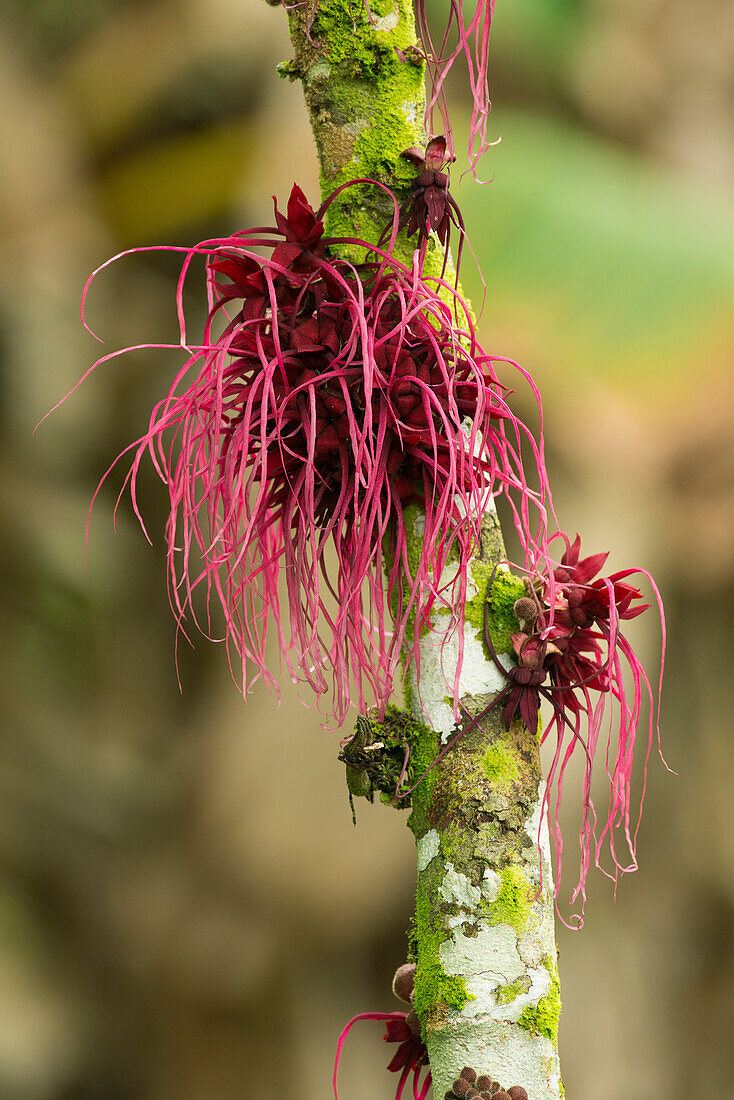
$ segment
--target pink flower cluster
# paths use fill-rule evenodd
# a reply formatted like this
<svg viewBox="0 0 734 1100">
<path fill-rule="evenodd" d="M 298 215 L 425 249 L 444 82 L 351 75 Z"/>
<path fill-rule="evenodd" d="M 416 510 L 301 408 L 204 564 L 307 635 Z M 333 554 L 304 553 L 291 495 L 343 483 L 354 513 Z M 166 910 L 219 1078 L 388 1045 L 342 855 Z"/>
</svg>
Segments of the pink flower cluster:
<svg viewBox="0 0 734 1100">
<path fill-rule="evenodd" d="M 592 859 L 601 867 L 603 850 L 608 848 L 611 864 L 606 872 L 616 881 L 620 872 L 636 869 L 636 840 L 639 817 L 634 822 L 631 790 L 634 747 L 645 703 L 647 714 L 646 767 L 657 729 L 655 697 L 644 668 L 620 628 L 621 621 L 633 619 L 649 608 L 628 578 L 638 575 L 647 579 L 655 595 L 660 616 L 664 654 L 665 628 L 662 604 L 654 579 L 643 569 L 630 569 L 597 578 L 609 554 L 603 553 L 580 559 L 580 536 L 572 541 L 561 531 L 550 540 L 560 539 L 565 547 L 559 562 L 530 575 L 526 582 L 527 595 L 516 601 L 514 609 L 521 629 L 509 635 L 516 663 L 507 669 L 496 654 L 489 626 L 490 581 L 483 636 L 491 656 L 507 683 L 487 709 L 463 726 L 448 748 L 491 709 L 501 707 L 506 728 L 518 715 L 531 731 L 538 730 L 541 698 L 550 705 L 551 718 L 541 734 L 542 743 L 555 737 L 555 749 L 547 774 L 542 814 L 548 818 L 555 849 L 555 887 L 557 895 L 561 881 L 563 840 L 559 824 L 560 801 L 566 769 L 575 752 L 583 756 L 582 811 L 579 838 L 581 858 L 578 881 L 570 900 L 581 897 L 581 913 L 574 918 L 581 925 L 585 897 L 585 883 Z M 592 772 L 599 742 L 606 730 L 605 762 L 610 792 L 606 815 L 600 829 L 591 794 Z M 622 832 L 624 855 L 620 851 L 616 836 Z"/>
<path fill-rule="evenodd" d="M 270 630 L 276 633 L 282 657 L 293 680 L 307 683 L 339 723 L 354 699 L 362 711 L 374 701 L 381 713 L 391 695 L 404 653 L 416 655 L 420 635 L 435 604 L 445 607 L 461 635 L 469 559 L 479 540 L 481 518 L 492 497 L 502 494 L 509 500 L 529 563 L 545 544 L 545 502 L 548 490 L 541 447 L 510 409 L 490 356 L 480 347 L 463 301 L 443 280 L 423 277 L 417 252 L 412 270 L 392 257 L 400 214 L 396 203 L 392 234 L 383 251 L 356 240 L 348 243 L 364 249 L 365 261 L 354 264 L 338 257 L 338 244 L 324 236 L 323 207 L 316 213 L 295 185 L 285 215 L 275 205 L 275 225 L 204 242 L 187 253 L 179 287 L 180 314 L 184 279 L 195 256 L 205 256 L 210 309 L 202 344 L 190 346 L 182 320 L 181 342 L 191 353 L 151 415 L 147 431 L 134 443 L 129 479 L 135 510 L 138 467 L 147 453 L 168 490 L 171 508 L 167 534 L 171 602 L 182 630 L 191 616 L 207 635 L 224 634 L 244 692 L 258 676 L 275 685 L 264 654 Z M 423 547 L 417 562 L 409 555 L 404 510 L 412 501 L 422 505 L 425 525 Z M 533 455 L 535 489 L 525 479 L 523 452 Z M 460 563 L 448 587 L 441 574 L 451 557 Z M 285 581 L 286 611 L 281 608 L 280 581 Z"/>
</svg>

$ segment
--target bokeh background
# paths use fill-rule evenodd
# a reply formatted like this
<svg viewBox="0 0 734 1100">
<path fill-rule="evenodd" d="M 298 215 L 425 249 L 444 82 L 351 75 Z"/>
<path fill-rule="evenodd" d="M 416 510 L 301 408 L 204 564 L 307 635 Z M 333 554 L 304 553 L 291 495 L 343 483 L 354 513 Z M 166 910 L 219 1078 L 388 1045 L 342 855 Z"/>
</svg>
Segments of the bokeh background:
<svg viewBox="0 0 734 1100">
<path fill-rule="evenodd" d="M 360 805 L 353 829 L 336 742 L 286 686 L 280 707 L 262 690 L 245 707 L 228 677 L 224 652 L 202 640 L 179 651 L 179 693 L 161 539 L 165 490 L 146 472 L 140 492 L 154 546 L 147 546 L 124 499 L 113 531 L 110 515 L 122 474 L 106 483 L 93 517 L 86 574 L 83 570 L 84 524 L 91 491 L 112 457 L 140 432 L 178 357 L 140 352 L 104 366 L 32 437 L 33 426 L 99 353 L 77 318 L 80 290 L 89 271 L 120 249 L 147 243 L 184 243 L 269 219 L 271 194 L 286 195 L 295 178 L 316 199 L 315 159 L 299 88 L 277 78 L 274 65 L 290 56 L 283 12 L 250 0 L 3 0 L 0 42 L 0 352 L 3 370 L 0 456 L 2 631 L 0 818 L 0 1100 L 232 1100 L 267 1095 L 327 1098 L 336 1035 L 354 1012 L 395 1008 L 387 985 L 402 959 L 414 884 L 412 840 L 398 813 Z M 583 531 L 588 552 L 613 546 L 613 567 L 639 562 L 654 570 L 667 604 L 670 643 L 663 713 L 664 746 L 673 776 L 653 756 L 639 852 L 641 871 L 623 880 L 615 901 L 606 879 L 593 876 L 584 932 L 558 932 L 564 1000 L 560 1048 L 570 1100 L 686 1098 L 697 1081 L 716 1096 L 734 1096 L 734 866 L 731 624 L 734 607 L 734 310 L 734 6 L 726 0 L 505 0 L 497 5 L 492 52 L 493 136 L 503 138 L 484 160 L 485 188 L 464 181 L 459 191 L 488 292 L 480 329 L 487 347 L 525 363 L 544 392 L 549 463 L 563 526 Z M 89 298 L 90 320 L 112 347 L 176 337 L 170 257 L 131 257 L 105 274 Z M 388 1099 L 395 1091 L 378 1025 L 366 1025 L 351 1038 L 343 1064 L 343 1100 Z M 635 639 L 653 663 L 658 642 L 653 625 L 639 624 Z M 480 284 L 467 261 L 465 283 L 477 300 Z"/>
</svg>

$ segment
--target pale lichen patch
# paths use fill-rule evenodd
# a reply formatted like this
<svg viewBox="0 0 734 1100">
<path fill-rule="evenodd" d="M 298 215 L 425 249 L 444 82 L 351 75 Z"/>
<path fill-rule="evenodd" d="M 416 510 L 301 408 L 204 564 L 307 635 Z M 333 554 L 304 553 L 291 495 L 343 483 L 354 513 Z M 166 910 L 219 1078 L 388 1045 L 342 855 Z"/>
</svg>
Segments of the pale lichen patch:
<svg viewBox="0 0 734 1100">
<path fill-rule="evenodd" d="M 373 24 L 374 31 L 378 33 L 388 33 L 397 27 L 399 20 L 399 14 L 396 8 L 382 17 Z"/>
<path fill-rule="evenodd" d="M 424 871 L 439 852 L 440 841 L 438 832 L 433 828 L 416 842 L 418 873 Z"/>
<path fill-rule="evenodd" d="M 495 901 L 499 893 L 501 885 L 501 879 L 500 875 L 489 867 L 485 869 L 481 887 L 483 896 L 487 901 L 491 902 Z"/>
<path fill-rule="evenodd" d="M 450 904 L 455 904 L 462 908 L 473 911 L 482 896 L 480 887 L 473 886 L 469 877 L 455 869 L 452 864 L 447 863 L 445 876 L 439 890 L 439 894 L 443 900 Z"/>
<path fill-rule="evenodd" d="M 447 630 L 438 615 L 434 619 L 435 629 L 420 641 L 420 686 L 416 680 L 414 668 L 410 669 L 408 675 L 414 699 L 418 703 L 421 720 L 429 722 L 436 731 L 440 732 L 442 741 L 446 743 L 455 731 L 454 709 L 444 701 L 447 689 L 454 687 L 448 680 L 445 670 L 457 667 L 459 655 L 459 630 L 450 624 Z M 466 622 L 463 628 L 463 658 L 457 694 L 459 698 L 469 695 L 497 693 L 506 685 L 506 677 L 493 665 L 487 664 L 482 647 L 476 636 L 476 630 Z M 501 657 L 502 664 L 509 668 L 511 663 L 506 657 Z"/>
</svg>

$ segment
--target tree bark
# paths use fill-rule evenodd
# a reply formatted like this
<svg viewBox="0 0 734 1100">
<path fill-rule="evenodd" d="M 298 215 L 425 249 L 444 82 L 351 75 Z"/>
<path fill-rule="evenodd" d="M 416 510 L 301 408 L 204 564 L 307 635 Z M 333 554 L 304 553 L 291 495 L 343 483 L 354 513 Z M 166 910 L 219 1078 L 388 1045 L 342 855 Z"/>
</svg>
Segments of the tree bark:
<svg viewBox="0 0 734 1100">
<path fill-rule="evenodd" d="M 543 795 L 538 736 L 517 719 L 507 732 L 498 706 L 472 727 L 466 718 L 467 731 L 414 791 L 411 825 L 417 840 L 418 872 L 414 945 L 416 960 L 415 1008 L 425 1031 L 436 1097 L 441 1097 L 466 1065 L 499 1081 L 505 1089 L 521 1084 L 531 1100 L 557 1100 L 562 1094 L 557 1046 L 560 999 L 554 929 L 554 900 L 547 825 L 540 826 Z M 519 629 L 512 605 L 524 594 L 523 583 L 497 564 L 505 555 L 497 514 L 490 511 L 483 517 L 481 545 L 471 567 L 474 591 L 467 602 L 463 660 L 459 691 L 463 711 L 474 716 L 482 714 L 506 683 L 482 642 L 485 604 L 488 599 L 490 631 L 496 652 L 504 661 L 511 650 L 510 632 Z M 432 743 L 419 746 L 420 758 L 430 762 L 457 731 L 446 686 L 450 655 L 441 644 L 442 623 L 437 615 L 434 628 L 421 642 L 419 685 L 415 668 L 408 669 L 409 695 L 415 715 L 433 731 Z"/>
<path fill-rule="evenodd" d="M 563 1094 L 556 1046 L 560 1005 L 555 945 L 553 892 L 547 828 L 539 828 L 543 795 L 537 735 L 516 720 L 506 732 L 499 709 L 493 709 L 444 756 L 414 791 L 410 823 L 417 840 L 418 884 L 412 948 L 417 963 L 415 1001 L 429 1053 L 435 1096 L 441 1099 L 465 1065 L 499 1080 L 504 1088 L 522 1084 L 531 1100 L 558 1100 Z M 425 144 L 423 66 L 417 55 L 414 16 L 408 0 L 377 0 L 368 7 L 358 0 L 317 0 L 311 25 L 306 7 L 291 6 L 288 15 L 295 57 L 280 68 L 283 75 L 302 80 L 320 162 L 323 197 L 351 179 L 376 179 L 388 185 L 400 201 L 406 194 L 415 170 L 399 155 L 406 147 Z M 484 516 L 481 543 L 471 567 L 474 588 L 466 607 L 465 646 L 459 697 L 470 715 L 480 714 L 506 684 L 482 641 L 485 601 L 490 600 L 490 630 L 498 655 L 511 653 L 510 632 L 519 629 L 512 605 L 524 592 L 522 584 L 500 565 L 489 593 L 488 584 L 505 551 L 495 511 Z M 426 724 L 413 747 L 415 763 L 427 767 L 455 731 L 453 703 L 447 695 L 452 678 L 450 646 L 440 646 L 446 620 L 438 616 L 421 644 L 419 685 L 414 666 L 406 672 L 406 699 L 416 718 Z M 394 211 L 388 196 L 369 184 L 345 188 L 326 216 L 328 234 L 377 242 Z M 429 250 L 429 264 L 442 262 L 439 248 Z M 421 539 L 420 516 L 412 525 L 412 539 Z M 404 239 L 398 246 L 410 257 L 413 246 Z"/>
</svg>

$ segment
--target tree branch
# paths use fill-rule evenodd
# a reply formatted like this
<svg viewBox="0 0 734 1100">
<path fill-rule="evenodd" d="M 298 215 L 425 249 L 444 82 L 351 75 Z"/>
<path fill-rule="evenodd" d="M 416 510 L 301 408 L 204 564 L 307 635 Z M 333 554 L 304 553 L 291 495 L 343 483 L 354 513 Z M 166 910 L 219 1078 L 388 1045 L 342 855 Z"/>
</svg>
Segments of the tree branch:
<svg viewBox="0 0 734 1100">
<path fill-rule="evenodd" d="M 523 1085 L 532 1100 L 558 1100 L 562 1094 L 557 1051 L 559 1000 L 554 931 L 554 909 L 547 829 L 539 827 L 543 794 L 537 735 L 516 720 L 507 733 L 498 710 L 492 710 L 437 763 L 413 793 L 411 822 L 418 848 L 418 884 L 413 946 L 417 965 L 415 1003 L 428 1047 L 436 1097 L 442 1097 L 466 1064 L 500 1081 L 504 1088 Z M 319 0 L 311 24 L 307 6 L 291 6 L 288 19 L 296 57 L 280 68 L 284 75 L 302 80 L 320 163 L 323 198 L 350 180 L 376 179 L 390 187 L 400 202 L 406 195 L 415 170 L 399 155 L 405 147 L 425 144 L 423 68 L 416 54 L 415 18 L 407 0 L 363 4 L 358 0 Z M 462 705 L 471 716 L 481 713 L 505 685 L 481 640 L 485 599 L 492 600 L 492 636 L 497 653 L 510 652 L 509 632 L 519 629 L 512 605 L 523 592 L 522 584 L 500 567 L 488 594 L 489 577 L 506 554 L 495 512 L 484 517 L 482 542 L 471 568 L 476 590 L 466 607 L 465 653 L 459 693 Z M 406 672 L 406 695 L 416 717 L 430 726 L 413 747 L 416 776 L 431 764 L 454 730 L 453 702 L 445 696 L 452 678 L 449 651 L 438 639 L 447 621 L 438 615 L 420 647 L 420 685 L 413 665 Z M 361 183 L 345 189 L 328 210 L 328 234 L 377 241 L 394 213 L 388 197 L 376 187 Z M 412 539 L 421 541 L 420 521 L 413 524 Z M 404 240 L 398 246 L 410 257 L 413 247 Z"/>
</svg>

